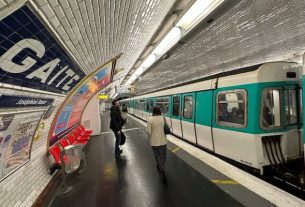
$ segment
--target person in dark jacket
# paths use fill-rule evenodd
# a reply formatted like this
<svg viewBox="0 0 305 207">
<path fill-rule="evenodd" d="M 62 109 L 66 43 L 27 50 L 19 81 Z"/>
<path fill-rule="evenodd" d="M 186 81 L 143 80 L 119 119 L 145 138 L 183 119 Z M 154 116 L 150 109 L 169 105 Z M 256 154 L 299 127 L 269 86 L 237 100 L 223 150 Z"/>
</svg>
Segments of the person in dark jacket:
<svg viewBox="0 0 305 207">
<path fill-rule="evenodd" d="M 121 116 L 120 107 L 119 109 L 119 104 L 115 99 L 112 103 L 112 106 L 110 110 L 110 116 L 111 120 L 110 123 L 110 127 L 114 133 L 116 139 L 115 144 L 115 155 L 116 157 L 120 157 L 120 155 L 122 152 L 122 150 L 120 150 L 121 136 L 121 132 L 124 121 Z"/>
</svg>

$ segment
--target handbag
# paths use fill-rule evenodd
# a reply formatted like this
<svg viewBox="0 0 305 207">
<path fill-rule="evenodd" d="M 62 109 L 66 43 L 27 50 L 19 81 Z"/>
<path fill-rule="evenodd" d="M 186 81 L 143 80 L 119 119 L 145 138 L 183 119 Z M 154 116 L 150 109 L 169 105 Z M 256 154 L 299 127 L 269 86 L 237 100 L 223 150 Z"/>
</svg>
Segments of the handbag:
<svg viewBox="0 0 305 207">
<path fill-rule="evenodd" d="M 169 127 L 166 122 L 165 118 L 163 116 L 164 120 L 164 133 L 166 134 L 170 134 L 171 132 Z"/>
</svg>

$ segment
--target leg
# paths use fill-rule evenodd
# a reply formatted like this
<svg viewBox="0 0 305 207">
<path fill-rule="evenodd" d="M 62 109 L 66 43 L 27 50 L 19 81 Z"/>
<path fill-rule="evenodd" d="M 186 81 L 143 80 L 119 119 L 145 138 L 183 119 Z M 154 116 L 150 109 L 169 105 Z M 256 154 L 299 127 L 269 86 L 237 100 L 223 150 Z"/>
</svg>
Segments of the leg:
<svg viewBox="0 0 305 207">
<path fill-rule="evenodd" d="M 157 164 L 157 167 L 159 171 L 164 172 L 164 168 L 166 159 L 166 145 L 162 145 L 164 146 L 152 146 L 152 147 L 154 154 Z"/>
<path fill-rule="evenodd" d="M 166 159 L 166 145 L 163 145 L 159 147 L 159 155 L 160 153 L 159 157 L 160 155 L 159 161 L 160 159 L 160 164 L 159 162 L 161 172 L 164 172 Z"/>
<path fill-rule="evenodd" d="M 119 146 L 121 142 L 121 135 L 119 130 L 118 132 L 114 132 L 116 140 L 115 141 L 115 154 L 116 156 L 120 156 L 120 150 Z"/>
</svg>

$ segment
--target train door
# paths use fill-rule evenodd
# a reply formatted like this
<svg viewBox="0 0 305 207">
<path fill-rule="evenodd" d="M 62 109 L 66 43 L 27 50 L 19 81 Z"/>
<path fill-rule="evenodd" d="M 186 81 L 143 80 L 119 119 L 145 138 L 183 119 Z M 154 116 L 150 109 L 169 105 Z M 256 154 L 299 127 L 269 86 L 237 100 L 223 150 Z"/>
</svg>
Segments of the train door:
<svg viewBox="0 0 305 207">
<path fill-rule="evenodd" d="M 183 137 L 181 125 L 181 95 L 174 95 L 172 98 L 172 104 L 171 117 L 172 129 L 172 133 L 180 137 Z"/>
<path fill-rule="evenodd" d="M 297 85 L 291 85 L 289 86 L 285 86 L 283 90 L 283 96 L 284 100 L 282 100 L 284 107 L 282 114 L 284 114 L 284 125 L 287 130 L 287 138 L 288 138 L 284 145 L 287 150 L 287 154 L 291 157 L 297 157 L 302 155 L 303 151 L 301 130 L 300 129 L 302 124 L 300 114 L 300 109 L 301 105 L 300 104 L 301 100 L 297 100 L 303 98 L 299 95 L 301 92 Z"/>
<path fill-rule="evenodd" d="M 188 93 L 182 95 L 182 112 L 181 123 L 183 134 L 183 138 L 191 142 L 196 143 L 197 143 L 196 139 L 195 126 L 194 122 L 195 120 L 195 93 Z"/>
<path fill-rule="evenodd" d="M 210 150 L 214 151 L 213 141 L 212 136 L 212 114 L 213 108 L 212 110 L 213 98 L 213 91 L 211 90 L 209 91 L 201 91 L 196 93 L 196 100 L 195 119 L 197 140 L 197 144 L 201 146 Z"/>
</svg>

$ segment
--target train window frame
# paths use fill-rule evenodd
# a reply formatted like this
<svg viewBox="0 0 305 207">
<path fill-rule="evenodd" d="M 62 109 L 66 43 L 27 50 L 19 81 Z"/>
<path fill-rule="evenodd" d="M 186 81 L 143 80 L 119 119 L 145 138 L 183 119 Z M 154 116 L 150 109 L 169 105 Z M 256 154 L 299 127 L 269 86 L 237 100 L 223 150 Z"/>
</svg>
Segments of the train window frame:
<svg viewBox="0 0 305 207">
<path fill-rule="evenodd" d="M 172 116 L 179 117 L 180 117 L 181 113 L 180 114 L 181 108 L 181 97 L 179 96 L 173 96 L 172 101 L 172 111 L 171 112 Z M 180 100 L 178 102 L 179 106 L 178 115 L 175 113 L 174 112 L 175 107 L 173 106 L 175 106 L 174 99 L 177 98 Z"/>
<path fill-rule="evenodd" d="M 284 125 L 287 126 L 298 125 L 299 114 L 298 109 L 298 96 L 297 98 L 298 92 L 296 88 L 285 88 L 283 89 L 284 103 L 285 103 L 284 108 L 284 119 L 283 117 Z M 287 99 L 286 95 L 290 96 L 289 95 L 289 92 L 293 92 L 295 93 L 293 94 L 290 93 L 290 95 L 294 95 L 295 101 L 294 99 L 295 109 L 295 120 L 296 121 L 287 123 L 289 119 L 287 119 L 288 115 L 289 117 L 293 117 L 293 115 L 285 113 L 288 111 L 286 109 L 287 105 L 291 107 L 290 108 L 289 109 L 290 113 L 292 109 L 293 111 L 293 106 L 292 108 L 291 105 L 293 105 L 293 101 L 291 101 L 291 97 L 290 97 Z M 286 93 L 287 91 L 288 93 L 288 94 Z M 288 103 L 287 101 L 288 99 Z"/>
<path fill-rule="evenodd" d="M 234 128 L 246 128 L 248 124 L 248 95 L 247 90 L 243 89 L 233 89 L 235 90 L 231 90 L 219 91 L 216 95 L 216 124 L 220 126 L 224 126 Z M 238 93 L 236 92 L 240 92 L 243 94 L 244 98 L 244 106 L 245 104 L 244 111 L 244 122 L 243 124 L 239 124 L 230 122 L 220 121 L 218 116 L 219 110 L 218 103 L 219 105 L 219 95 L 233 93 Z"/>
<path fill-rule="evenodd" d="M 283 95 L 282 97 L 283 89 L 280 87 L 264 87 L 266 88 L 262 88 L 261 93 L 260 109 L 259 120 L 260 123 L 259 124 L 261 129 L 266 130 L 273 130 L 282 129 L 283 127 L 283 102 L 282 104 Z M 262 95 L 263 97 L 263 91 L 265 91 L 266 90 L 278 90 L 279 92 L 279 108 L 280 126 L 277 126 L 267 127 L 262 124 L 263 122 L 263 100 Z"/>
<path fill-rule="evenodd" d="M 139 100 L 139 106 L 140 106 L 140 109 L 138 110 L 145 111 L 145 108 L 146 108 L 146 102 L 148 101 L 146 99 L 141 99 Z M 144 104 L 144 105 L 143 105 Z M 143 107 L 142 107 L 143 106 Z"/>
<path fill-rule="evenodd" d="M 167 103 L 168 107 L 167 105 L 167 112 L 165 113 L 163 113 L 161 107 L 160 107 L 162 115 L 168 115 L 170 110 L 169 108 L 170 106 L 170 98 L 168 97 L 159 97 L 155 99 L 155 106 L 158 106 L 158 103 Z M 167 101 L 164 101 L 164 99 L 167 99 Z M 162 101 L 157 101 L 160 100 L 161 100 L 162 98 Z"/>
<path fill-rule="evenodd" d="M 187 95 L 183 96 L 183 107 L 182 112 L 183 110 L 183 116 L 182 114 L 183 118 L 188 119 L 193 119 L 194 111 L 194 96 L 192 95 Z M 186 117 L 185 114 L 185 98 L 188 98 L 186 97 L 191 97 L 192 99 L 192 108 L 191 113 L 192 111 L 191 116 L 192 117 Z"/>
<path fill-rule="evenodd" d="M 147 99 L 147 103 L 146 108 L 147 112 L 152 113 L 154 105 L 154 103 L 153 99 Z"/>
</svg>

